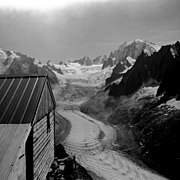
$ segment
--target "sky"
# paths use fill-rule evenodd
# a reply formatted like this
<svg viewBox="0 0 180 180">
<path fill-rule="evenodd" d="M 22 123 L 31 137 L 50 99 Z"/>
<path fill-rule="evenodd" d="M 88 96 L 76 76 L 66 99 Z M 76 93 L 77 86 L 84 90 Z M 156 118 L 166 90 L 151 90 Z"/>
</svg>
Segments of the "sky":
<svg viewBox="0 0 180 180">
<path fill-rule="evenodd" d="M 45 63 L 48 59 L 55 63 L 74 59 L 78 59 L 84 56 L 88 56 L 92 59 L 100 55 L 109 55 L 110 52 L 118 48 L 123 42 L 138 39 L 146 40 L 157 44 L 162 45 L 173 43 L 180 39 L 180 0 L 0 0 L 0 47 L 6 50 L 12 50 L 17 51 L 38 59 Z"/>
</svg>

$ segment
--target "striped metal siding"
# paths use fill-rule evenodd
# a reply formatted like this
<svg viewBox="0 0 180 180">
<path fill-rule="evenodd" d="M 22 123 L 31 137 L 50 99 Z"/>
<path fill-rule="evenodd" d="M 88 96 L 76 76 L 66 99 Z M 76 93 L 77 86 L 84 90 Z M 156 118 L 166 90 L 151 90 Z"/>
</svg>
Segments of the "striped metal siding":
<svg viewBox="0 0 180 180">
<path fill-rule="evenodd" d="M 31 123 L 32 120 L 38 105 L 39 101 L 43 88 L 44 85 L 46 81 L 46 76 L 39 76 L 41 77 L 35 76 L 29 77 L 24 76 L 26 77 L 0 77 L 0 124 L 17 124 L 21 123 L 22 124 Z"/>
</svg>

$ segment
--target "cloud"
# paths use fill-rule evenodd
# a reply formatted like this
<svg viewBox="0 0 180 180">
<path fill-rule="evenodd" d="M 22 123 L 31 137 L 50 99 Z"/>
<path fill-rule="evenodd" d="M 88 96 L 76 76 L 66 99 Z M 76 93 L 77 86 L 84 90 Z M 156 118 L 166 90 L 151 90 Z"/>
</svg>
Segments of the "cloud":
<svg viewBox="0 0 180 180">
<path fill-rule="evenodd" d="M 138 38 L 144 39 L 158 43 L 168 42 L 172 39 L 179 39 L 179 32 L 176 31 L 180 28 L 180 1 L 178 0 L 125 0 L 93 1 L 88 1 L 74 3 L 64 8 L 58 8 L 49 11 L 25 10 L 0 8 L 0 22 L 1 26 L 0 31 L 0 46 L 2 46 L 6 49 L 12 49 L 26 53 L 45 61 L 49 59 L 56 61 L 69 59 L 67 57 L 80 57 L 84 55 L 88 55 L 94 57 L 103 54 L 107 54 L 118 47 L 121 43 Z"/>
</svg>

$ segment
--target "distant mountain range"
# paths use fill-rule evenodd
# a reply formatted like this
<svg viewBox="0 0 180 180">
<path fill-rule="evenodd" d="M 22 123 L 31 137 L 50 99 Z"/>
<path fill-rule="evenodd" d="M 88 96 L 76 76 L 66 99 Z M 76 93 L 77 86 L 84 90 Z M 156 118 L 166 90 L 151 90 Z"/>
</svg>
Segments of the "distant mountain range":
<svg viewBox="0 0 180 180">
<path fill-rule="evenodd" d="M 107 62 L 107 56 L 105 55 L 103 56 L 99 56 L 92 60 L 88 57 L 86 56 L 83 57 L 83 58 L 72 61 L 74 63 L 79 63 L 80 65 L 87 66 L 96 65 L 103 64 L 106 60 Z"/>
<path fill-rule="evenodd" d="M 111 52 L 108 56 L 104 55 L 96 57 L 92 61 L 89 57 L 85 56 L 82 58 L 69 62 L 60 62 L 59 64 L 55 64 L 50 61 L 44 64 L 38 60 L 18 52 L 8 51 L 0 49 L 0 74 L 48 74 L 50 78 L 52 84 L 59 83 L 59 78 L 69 73 L 74 75 L 78 74 L 78 77 L 82 77 L 79 75 L 89 73 L 88 78 L 92 79 L 96 82 L 95 78 L 98 78 L 99 80 L 103 80 L 100 76 L 106 77 L 106 88 L 109 88 L 110 90 L 109 94 L 113 96 L 127 95 L 132 93 L 136 91 L 143 83 L 145 83 L 151 79 L 155 80 L 160 83 L 162 81 L 161 85 L 158 91 L 158 95 L 164 93 L 164 87 L 168 84 L 165 79 L 169 79 L 165 75 L 170 73 L 173 77 L 176 75 L 171 73 L 178 64 L 179 61 L 175 59 L 178 53 L 178 51 L 174 56 L 171 49 L 179 48 L 179 43 L 177 42 L 174 46 L 170 45 L 165 46 L 161 47 L 153 43 L 152 43 L 138 39 L 133 41 L 124 43 L 120 45 L 118 49 Z M 102 70 L 99 69 L 100 65 Z M 106 69 L 111 69 L 107 71 Z M 97 75 L 98 71 L 100 73 Z M 107 73 L 108 75 L 104 74 Z"/>
<path fill-rule="evenodd" d="M 97 67 L 91 67 L 94 65 L 101 66 L 103 72 L 98 68 L 100 73 L 98 77 L 104 81 L 104 79 L 99 77 L 102 72 L 104 78 L 109 77 L 110 73 L 113 69 L 113 72 L 110 78 L 110 82 L 112 82 L 118 77 L 120 73 L 123 73 L 132 67 L 136 59 L 143 50 L 150 54 L 155 51 L 158 46 L 151 43 L 146 42 L 139 40 L 135 40 L 135 41 L 123 43 L 117 50 L 111 52 L 109 56 L 101 55 L 93 59 L 88 58 L 90 57 L 85 56 L 82 58 L 74 60 L 70 62 L 60 62 L 59 64 L 55 64 L 50 61 L 44 64 L 40 61 L 27 55 L 17 52 L 6 50 L 0 49 L 0 74 L 48 74 L 50 78 L 52 84 L 55 84 L 59 82 L 59 78 L 65 71 L 65 75 L 66 74 L 71 71 L 74 75 L 82 71 L 83 74 L 87 72 L 97 76 Z M 105 75 L 106 71 L 105 68 L 109 68 L 107 75 Z M 74 64 L 80 64 L 78 66 Z M 94 68 L 94 73 L 92 72 Z M 93 77 L 90 78 L 93 79 Z"/>
<path fill-rule="evenodd" d="M 50 64 L 43 64 L 38 60 L 34 58 L 32 58 L 28 56 L 18 52 L 8 51 L 0 49 L 0 74 L 40 74 L 48 75 L 51 83 L 54 84 L 59 83 L 58 79 L 55 74 L 52 70 L 53 68 L 48 65 Z M 61 72 L 59 71 L 59 73 L 63 73 Z"/>
</svg>

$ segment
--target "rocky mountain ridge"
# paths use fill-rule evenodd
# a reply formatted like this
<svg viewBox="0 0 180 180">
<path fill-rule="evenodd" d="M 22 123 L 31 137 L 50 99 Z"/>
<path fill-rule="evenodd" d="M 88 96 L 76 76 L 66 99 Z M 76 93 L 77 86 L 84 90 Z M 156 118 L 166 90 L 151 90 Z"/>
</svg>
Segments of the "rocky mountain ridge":
<svg viewBox="0 0 180 180">
<path fill-rule="evenodd" d="M 102 69 L 103 69 L 109 66 L 111 67 L 114 66 L 113 71 L 111 77 L 107 79 L 106 84 L 107 85 L 118 79 L 122 77 L 123 74 L 127 72 L 134 64 L 135 63 L 137 58 L 143 53 L 144 53 L 148 56 L 150 56 L 155 52 L 159 51 L 160 47 L 159 45 L 138 39 L 133 41 L 124 43 L 116 50 L 111 52 L 109 56 L 107 61 L 105 61 L 102 67 Z"/>
<path fill-rule="evenodd" d="M 85 56 L 82 58 L 71 61 L 74 63 L 79 63 L 81 65 L 85 66 L 98 65 L 102 64 L 107 60 L 107 56 L 105 55 L 102 56 L 102 55 L 99 56 L 93 59 L 91 59 L 87 56 Z"/>
<path fill-rule="evenodd" d="M 0 74 L 9 74 L 13 75 L 26 74 L 35 74 L 44 75 L 48 75 L 51 83 L 54 84 L 58 84 L 59 82 L 55 74 L 52 70 L 52 66 L 51 69 L 48 65 L 44 64 L 43 64 L 38 60 L 34 58 L 32 58 L 19 52 L 7 51 L 0 49 Z"/>
<path fill-rule="evenodd" d="M 105 76 L 107 79 L 106 85 L 108 82 L 112 82 L 117 79 L 122 75 L 120 74 L 125 72 L 132 67 L 136 60 L 137 59 L 132 59 L 137 57 L 142 50 L 143 49 L 149 54 L 155 51 L 159 47 L 155 45 L 141 40 L 134 40 L 136 41 L 127 42 L 123 43 L 118 49 L 110 53 L 109 57 L 105 55 L 97 57 L 91 60 L 89 57 L 85 56 L 82 58 L 74 60 L 70 62 L 60 62 L 59 64 L 55 64 L 49 60 L 47 63 L 43 64 L 39 60 L 30 57 L 21 53 L 10 51 L 0 50 L 0 73 L 11 74 L 19 74 L 23 73 L 28 74 L 28 73 L 39 74 L 43 73 L 48 74 L 52 77 L 52 82 L 57 84 L 59 76 L 60 78 L 64 71 L 65 75 L 70 72 L 75 75 L 81 73 L 86 74 L 86 70 L 88 73 L 91 71 L 92 76 L 97 76 L 97 69 L 95 65 L 102 67 L 102 74 L 107 71 L 103 69 L 109 68 L 107 77 L 105 74 Z M 109 80 L 109 71 L 112 71 L 112 75 Z M 99 74 L 100 74 L 101 69 L 98 68 Z"/>
<path fill-rule="evenodd" d="M 50 74 L 53 83 L 58 83 L 60 77 L 60 83 L 62 78 L 70 75 L 74 75 L 73 80 L 76 75 L 79 80 L 79 77 L 85 79 L 95 79 L 91 82 L 100 82 L 100 79 L 104 83 L 106 77 L 106 85 L 110 84 L 117 80 L 117 82 L 121 81 L 123 74 L 127 72 L 134 64 L 136 62 L 136 58 L 143 52 L 148 55 L 150 55 L 155 52 L 159 50 L 160 46 L 138 39 L 133 41 L 124 43 L 116 50 L 111 52 L 109 56 L 103 55 L 105 56 L 99 56 L 91 60 L 89 57 L 85 56 L 82 58 L 68 62 L 60 62 L 59 64 L 55 64 L 49 60 L 47 63 L 43 64 L 39 60 L 30 57 L 21 53 L 17 53 L 12 51 L 7 51 L 1 50 L 0 61 L 0 73 L 15 74 L 26 73 L 24 74 L 33 73 L 39 74 L 41 73 Z M 104 78 L 100 78 L 101 75 Z M 99 67 L 101 66 L 102 70 Z M 85 74 L 87 74 L 87 78 Z M 61 75 L 64 74 L 64 76 Z"/>
<path fill-rule="evenodd" d="M 147 83 L 147 82 L 151 81 L 151 83 L 158 84 L 160 85 L 157 92 L 157 96 L 163 95 L 162 96 L 161 101 L 158 103 L 165 102 L 174 96 L 176 99 L 180 99 L 180 90 L 178 85 L 177 84 L 177 80 L 178 80 L 180 76 L 179 72 L 180 64 L 180 44 L 178 40 L 175 44 L 171 45 L 162 46 L 162 47 L 159 51 L 154 53 L 150 56 L 143 52 L 142 53 L 137 59 L 133 67 L 124 74 L 122 80 L 119 84 L 113 84 L 113 85 L 110 89 L 109 95 L 118 97 L 118 96 L 131 94 L 139 89 L 142 85 Z"/>
</svg>

